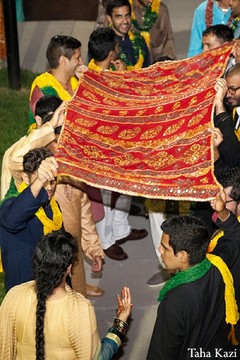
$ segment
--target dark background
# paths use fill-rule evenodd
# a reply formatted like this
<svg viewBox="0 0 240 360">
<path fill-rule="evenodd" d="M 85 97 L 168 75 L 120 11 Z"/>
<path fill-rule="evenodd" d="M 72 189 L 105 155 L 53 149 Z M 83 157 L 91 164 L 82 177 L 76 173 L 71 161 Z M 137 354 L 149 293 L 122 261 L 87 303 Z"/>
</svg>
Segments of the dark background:
<svg viewBox="0 0 240 360">
<path fill-rule="evenodd" d="M 97 17 L 98 4 L 98 0 L 33 0 L 23 0 L 23 8 L 26 22 L 27 21 L 52 20 L 78 20 L 95 21 Z"/>
</svg>

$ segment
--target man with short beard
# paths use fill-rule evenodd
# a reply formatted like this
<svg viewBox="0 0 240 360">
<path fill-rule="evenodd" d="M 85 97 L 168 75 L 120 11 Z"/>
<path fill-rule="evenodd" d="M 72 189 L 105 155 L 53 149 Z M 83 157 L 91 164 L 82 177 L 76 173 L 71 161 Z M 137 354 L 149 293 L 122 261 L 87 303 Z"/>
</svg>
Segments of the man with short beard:
<svg viewBox="0 0 240 360">
<path fill-rule="evenodd" d="M 224 78 L 221 78 L 217 80 L 215 88 L 216 92 L 215 101 L 215 114 L 214 125 L 220 129 L 223 136 L 223 140 L 218 147 L 220 159 L 215 162 L 216 168 L 219 167 L 219 160 L 221 161 L 220 167 L 229 168 L 237 166 L 240 166 L 240 90 L 240 64 L 236 64 L 227 71 Z"/>
</svg>

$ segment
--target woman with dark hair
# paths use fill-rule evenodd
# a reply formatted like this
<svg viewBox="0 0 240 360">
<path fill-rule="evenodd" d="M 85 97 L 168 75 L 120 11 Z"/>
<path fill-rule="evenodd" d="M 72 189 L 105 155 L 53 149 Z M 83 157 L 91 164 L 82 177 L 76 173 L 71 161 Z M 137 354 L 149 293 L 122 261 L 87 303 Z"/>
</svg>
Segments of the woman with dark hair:
<svg viewBox="0 0 240 360">
<path fill-rule="evenodd" d="M 127 320 L 131 310 L 131 298 L 129 288 L 125 287 L 122 289 L 121 296 L 117 295 L 118 311 L 113 325 L 109 330 L 105 338 L 100 343 L 94 309 L 89 300 L 73 290 L 67 285 L 66 280 L 71 274 L 71 270 L 76 260 L 78 251 L 77 243 L 70 233 L 61 231 L 51 233 L 38 242 L 33 258 L 34 281 L 30 281 L 14 287 L 8 292 L 0 308 L 0 359 L 9 360 L 31 360 L 56 360 L 60 359 L 69 360 L 79 359 L 84 360 L 107 360 L 111 358 L 121 344 L 124 335 L 127 329 Z"/>
</svg>

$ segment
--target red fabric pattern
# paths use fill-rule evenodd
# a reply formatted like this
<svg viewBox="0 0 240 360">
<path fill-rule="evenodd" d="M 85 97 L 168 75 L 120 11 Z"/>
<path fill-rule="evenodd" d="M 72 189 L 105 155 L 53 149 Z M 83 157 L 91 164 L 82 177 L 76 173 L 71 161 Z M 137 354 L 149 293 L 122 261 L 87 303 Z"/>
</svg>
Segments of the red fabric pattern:
<svg viewBox="0 0 240 360">
<path fill-rule="evenodd" d="M 172 199 L 207 200 L 215 195 L 219 187 L 213 174 L 213 155 L 211 135 L 208 129 L 213 126 L 212 121 L 213 106 L 215 93 L 214 86 L 216 79 L 223 74 L 229 56 L 234 45 L 230 44 L 186 60 L 157 63 L 146 69 L 122 72 L 104 71 L 100 72 L 90 71 L 85 72 L 78 89 L 68 107 L 65 125 L 60 138 L 57 154 L 60 175 L 68 175 L 94 186 L 128 194 L 152 198 Z"/>
</svg>

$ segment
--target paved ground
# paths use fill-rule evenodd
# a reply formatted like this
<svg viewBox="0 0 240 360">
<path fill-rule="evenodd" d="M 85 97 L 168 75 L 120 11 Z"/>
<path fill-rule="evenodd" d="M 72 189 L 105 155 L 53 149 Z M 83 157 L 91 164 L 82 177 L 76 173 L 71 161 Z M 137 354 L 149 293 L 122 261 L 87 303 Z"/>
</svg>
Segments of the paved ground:
<svg viewBox="0 0 240 360">
<path fill-rule="evenodd" d="M 159 288 L 149 288 L 146 283 L 150 276 L 158 271 L 158 262 L 152 244 L 150 235 L 144 239 L 133 242 L 128 242 L 122 246 L 129 256 L 127 260 L 119 262 L 106 258 L 104 269 L 100 278 L 93 278 L 88 264 L 86 264 L 87 279 L 91 283 L 101 286 L 106 291 L 103 297 L 93 301 L 96 311 L 98 321 L 100 336 L 103 337 L 112 323 L 115 313 L 116 305 L 115 296 L 119 291 L 122 286 L 126 285 L 130 286 L 132 293 L 133 308 L 132 313 L 132 319 L 127 337 L 127 342 L 122 351 L 115 359 L 128 360 L 145 360 L 155 318 L 158 304 L 156 300 L 159 292 Z M 58 33 L 71 35 L 80 39 L 82 43 L 83 59 L 85 62 L 88 37 L 96 23 L 89 21 L 74 21 L 30 21 L 18 24 L 19 28 L 20 59 L 21 67 L 30 69 L 37 72 L 42 72 L 46 70 L 46 64 L 45 55 L 46 47 L 50 37 Z M 193 13 L 194 9 L 202 0 L 164 0 L 165 4 L 168 5 L 177 48 L 178 58 L 181 59 L 186 57 L 188 46 Z M 136 228 L 145 228 L 149 230 L 149 225 L 148 220 L 143 217 L 135 216 L 131 216 L 130 221 L 131 225 Z"/>
</svg>

